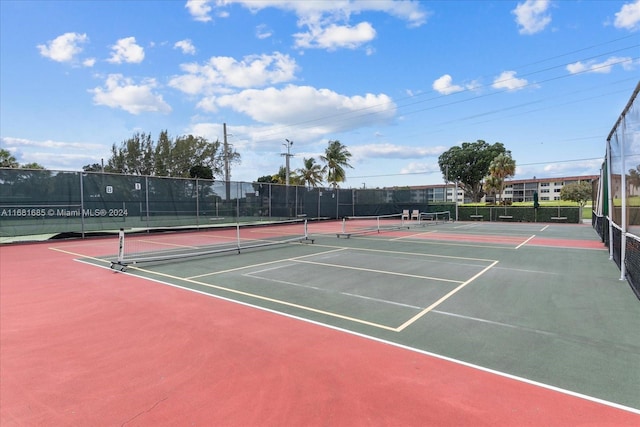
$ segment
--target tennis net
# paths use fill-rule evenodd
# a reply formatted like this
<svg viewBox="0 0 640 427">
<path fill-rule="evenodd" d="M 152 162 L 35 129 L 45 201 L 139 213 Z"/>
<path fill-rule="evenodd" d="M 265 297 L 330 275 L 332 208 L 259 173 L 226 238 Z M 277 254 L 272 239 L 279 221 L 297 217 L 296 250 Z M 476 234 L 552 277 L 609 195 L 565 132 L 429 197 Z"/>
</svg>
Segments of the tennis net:
<svg viewBox="0 0 640 427">
<path fill-rule="evenodd" d="M 409 228 L 407 224 L 406 216 L 402 214 L 389 214 L 387 215 L 359 216 L 349 216 L 343 218 L 341 232 L 336 234 L 339 237 L 350 237 L 351 235 L 355 235 L 371 233 L 379 233 L 385 230 L 395 230 L 403 228 Z"/>
<path fill-rule="evenodd" d="M 450 211 L 443 211 L 441 212 L 421 212 L 418 219 L 419 223 L 424 224 L 436 224 L 451 221 Z"/>
<path fill-rule="evenodd" d="M 274 222 L 246 223 L 238 223 L 233 226 L 212 227 L 195 231 L 182 232 L 174 231 L 163 233 L 144 233 L 126 232 L 122 228 L 119 233 L 118 253 L 117 260 L 111 262 L 111 268 L 125 268 L 129 265 L 143 263 L 167 261 L 211 255 L 226 252 L 239 252 L 243 250 L 296 242 L 313 242 L 308 233 L 307 219 Z"/>
</svg>

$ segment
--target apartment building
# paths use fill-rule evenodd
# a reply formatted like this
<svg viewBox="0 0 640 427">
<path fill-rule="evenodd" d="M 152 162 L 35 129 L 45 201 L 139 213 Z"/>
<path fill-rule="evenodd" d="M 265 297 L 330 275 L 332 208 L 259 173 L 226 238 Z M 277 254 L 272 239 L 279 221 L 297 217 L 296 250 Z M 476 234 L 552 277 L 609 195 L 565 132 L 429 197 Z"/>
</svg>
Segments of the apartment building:
<svg viewBox="0 0 640 427">
<path fill-rule="evenodd" d="M 586 176 L 575 176 L 552 178 L 536 178 L 521 180 L 507 180 L 502 194 L 500 199 L 515 202 L 532 202 L 534 197 L 534 193 L 537 192 L 540 201 L 547 201 L 560 200 L 560 194 L 561 190 L 565 185 L 577 182 L 591 182 L 600 177 L 597 175 L 588 175 Z M 420 202 L 425 200 L 429 202 L 452 202 L 456 200 L 454 194 L 456 190 L 455 184 L 450 183 L 446 184 L 442 184 L 419 186 L 412 186 L 408 188 L 413 194 L 411 202 Z M 457 189 L 457 199 L 459 203 L 467 203 L 471 202 L 471 198 L 467 196 L 459 185 Z M 490 202 L 494 200 L 494 196 L 485 196 L 482 201 L 485 202 Z"/>
<path fill-rule="evenodd" d="M 533 201 L 534 193 L 537 192 L 540 201 L 547 201 L 560 200 L 561 189 L 566 185 L 579 182 L 586 182 L 590 183 L 594 180 L 600 177 L 597 175 L 590 175 L 588 176 L 575 176 L 559 178 L 537 179 L 536 178 L 525 180 L 515 180 L 507 181 L 502 196 L 502 200 L 509 200 L 513 202 L 526 202 Z"/>
</svg>

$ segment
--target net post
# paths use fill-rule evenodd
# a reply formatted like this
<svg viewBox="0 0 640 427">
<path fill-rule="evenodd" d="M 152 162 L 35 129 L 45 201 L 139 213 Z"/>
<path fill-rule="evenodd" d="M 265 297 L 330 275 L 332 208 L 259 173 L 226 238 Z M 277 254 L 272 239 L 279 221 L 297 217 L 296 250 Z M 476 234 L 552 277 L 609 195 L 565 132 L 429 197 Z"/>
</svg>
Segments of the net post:
<svg viewBox="0 0 640 427">
<path fill-rule="evenodd" d="M 118 264 L 122 264 L 124 261 L 125 238 L 125 233 L 123 228 L 119 228 L 119 243 L 117 260 Z"/>
<path fill-rule="evenodd" d="M 346 233 L 346 217 L 343 217 L 342 224 L 342 233 Z"/>
<path fill-rule="evenodd" d="M 308 240 L 308 221 L 305 217 L 304 222 L 304 239 L 307 240 Z"/>
<path fill-rule="evenodd" d="M 239 222 L 236 222 L 236 244 L 237 252 L 240 253 L 241 246 L 240 233 L 240 226 Z"/>
</svg>

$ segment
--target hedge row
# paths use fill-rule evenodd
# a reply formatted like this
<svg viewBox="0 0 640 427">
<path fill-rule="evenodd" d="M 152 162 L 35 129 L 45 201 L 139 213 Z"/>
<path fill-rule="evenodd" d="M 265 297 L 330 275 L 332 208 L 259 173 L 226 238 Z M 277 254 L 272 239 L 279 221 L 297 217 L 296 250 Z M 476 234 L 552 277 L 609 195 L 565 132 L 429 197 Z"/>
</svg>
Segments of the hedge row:
<svg viewBox="0 0 640 427">
<path fill-rule="evenodd" d="M 458 220 L 463 221 L 501 221 L 524 222 L 578 223 L 581 223 L 580 207 L 540 207 L 536 209 L 532 207 L 494 206 L 477 207 L 473 206 L 458 206 Z M 452 218 L 455 218 L 455 207 L 449 207 L 452 214 Z"/>
</svg>

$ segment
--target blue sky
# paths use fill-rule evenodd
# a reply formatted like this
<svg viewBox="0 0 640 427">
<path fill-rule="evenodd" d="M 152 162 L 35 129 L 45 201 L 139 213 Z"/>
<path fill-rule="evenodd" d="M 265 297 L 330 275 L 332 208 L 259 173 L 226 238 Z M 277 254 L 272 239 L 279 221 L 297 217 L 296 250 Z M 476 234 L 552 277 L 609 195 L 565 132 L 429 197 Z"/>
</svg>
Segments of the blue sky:
<svg viewBox="0 0 640 427">
<path fill-rule="evenodd" d="M 344 188 L 437 184 L 443 182 L 436 160 L 444 150 L 467 141 L 503 142 L 517 162 L 517 179 L 598 174 L 607 136 L 640 79 L 640 0 L 614 1 L 420 1 L 177 1 L 59 1 L 1 0 L 0 9 L 0 147 L 9 150 L 20 163 L 37 162 L 49 169 L 76 170 L 110 157 L 110 148 L 139 132 L 151 133 L 155 140 L 162 129 L 172 136 L 190 134 L 223 140 L 223 123 L 227 123 L 230 142 L 243 159 L 231 168 L 231 180 L 249 181 L 276 172 L 284 163 L 285 139 L 292 141 L 291 169 L 301 168 L 304 157 L 320 157 L 330 140 L 340 140 L 353 155 Z"/>
</svg>

